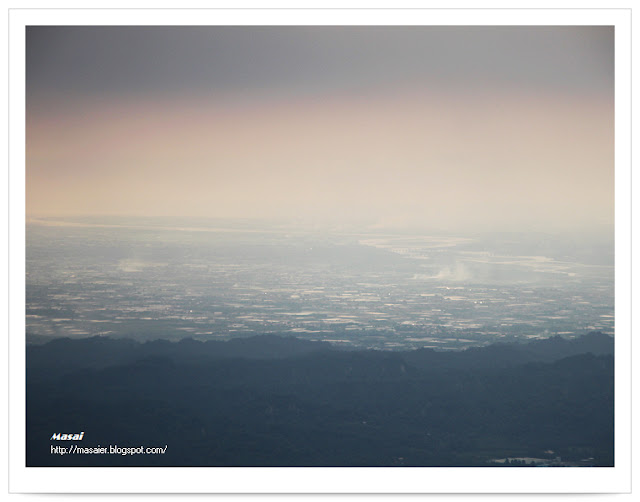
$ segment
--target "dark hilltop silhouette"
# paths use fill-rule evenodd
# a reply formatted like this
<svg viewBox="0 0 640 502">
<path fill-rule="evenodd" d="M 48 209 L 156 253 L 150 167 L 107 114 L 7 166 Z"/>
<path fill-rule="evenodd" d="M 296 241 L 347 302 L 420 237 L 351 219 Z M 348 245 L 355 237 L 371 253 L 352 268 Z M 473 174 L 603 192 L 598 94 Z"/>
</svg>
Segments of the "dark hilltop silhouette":
<svg viewBox="0 0 640 502">
<path fill-rule="evenodd" d="M 461 351 L 414 350 L 408 351 L 342 350 L 330 344 L 268 335 L 225 341 L 140 342 L 102 337 L 53 340 L 45 344 L 27 346 L 27 466 L 509 466 L 514 465 L 613 466 L 614 378 L 613 337 L 595 332 L 570 340 L 558 337 L 522 344 L 498 344 Z M 83 447 L 165 447 L 164 455 L 52 454 L 52 447 L 74 444 Z M 49 439 L 56 433 L 84 432 L 83 441 L 58 441 Z"/>
</svg>

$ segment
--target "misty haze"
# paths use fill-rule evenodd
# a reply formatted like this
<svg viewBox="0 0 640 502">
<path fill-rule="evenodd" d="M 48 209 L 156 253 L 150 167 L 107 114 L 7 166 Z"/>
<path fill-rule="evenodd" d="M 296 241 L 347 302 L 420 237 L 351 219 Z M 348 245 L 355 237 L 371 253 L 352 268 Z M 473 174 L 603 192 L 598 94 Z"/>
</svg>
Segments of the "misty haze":
<svg viewBox="0 0 640 502">
<path fill-rule="evenodd" d="M 613 26 L 28 26 L 26 33 L 26 466 L 281 466 L 486 467 L 531 466 L 594 467 L 614 465 L 614 231 Z M 115 444 L 122 448 L 153 447 L 154 455 L 113 454 L 100 450 Z"/>
<path fill-rule="evenodd" d="M 596 330 L 613 335 L 614 324 L 613 235 L 549 235 L 534 233 L 495 233 L 471 235 L 394 233 L 372 230 L 308 230 L 301 226 L 227 221 L 101 218 L 38 221 L 29 224 L 27 251 L 27 342 L 41 342 L 56 336 L 74 337 L 104 335 L 146 340 L 161 338 L 175 340 L 188 336 L 202 341 L 270 333 L 327 341 L 362 348 L 463 348 L 501 341 L 525 340 L 560 335 L 571 338 Z"/>
</svg>

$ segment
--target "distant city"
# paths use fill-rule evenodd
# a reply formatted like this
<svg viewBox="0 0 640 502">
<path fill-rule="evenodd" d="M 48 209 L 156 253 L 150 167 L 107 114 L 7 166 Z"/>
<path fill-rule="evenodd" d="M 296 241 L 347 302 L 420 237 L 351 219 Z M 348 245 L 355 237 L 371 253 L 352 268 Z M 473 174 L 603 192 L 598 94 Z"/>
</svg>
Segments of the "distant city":
<svg viewBox="0 0 640 502">
<path fill-rule="evenodd" d="M 26 325 L 27 343 L 42 343 L 57 337 L 122 336 L 139 340 L 192 338 L 202 340 L 235 338 L 269 333 L 331 342 L 345 347 L 402 350 L 424 347 L 449 350 L 485 345 L 499 341 L 522 341 L 559 335 L 570 339 L 594 330 L 614 335 L 614 293 L 613 238 L 517 233 L 464 235 L 334 229 L 309 230 L 302 226 L 235 221 L 163 221 L 156 219 L 32 219 L 27 226 Z"/>
</svg>

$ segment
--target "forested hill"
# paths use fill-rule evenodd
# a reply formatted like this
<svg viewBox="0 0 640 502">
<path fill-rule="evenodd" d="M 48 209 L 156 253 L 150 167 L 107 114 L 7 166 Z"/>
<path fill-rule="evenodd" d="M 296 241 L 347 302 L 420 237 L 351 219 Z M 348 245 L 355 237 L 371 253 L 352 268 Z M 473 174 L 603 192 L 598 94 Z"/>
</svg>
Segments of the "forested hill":
<svg viewBox="0 0 640 502">
<path fill-rule="evenodd" d="M 570 341 L 558 337 L 524 344 L 499 344 L 457 352 L 440 352 L 428 349 L 400 352 L 341 350 L 329 344 L 267 335 L 224 342 L 184 340 L 176 343 L 161 341 L 138 343 L 130 340 L 99 338 L 55 340 L 44 345 L 27 347 L 27 465 L 310 466 L 463 466 L 496 465 L 491 459 L 513 457 L 562 458 L 563 465 L 613 465 L 613 338 L 600 333 L 592 333 Z M 82 447 L 115 444 L 122 446 L 168 446 L 164 455 L 51 455 L 52 433 L 85 431 Z"/>
<path fill-rule="evenodd" d="M 328 343 L 273 335 L 266 335 L 220 341 L 215 340 L 203 342 L 187 338 L 177 342 L 159 340 L 140 343 L 131 339 L 116 339 L 105 337 L 96 337 L 76 339 L 59 338 L 42 345 L 27 345 L 27 367 L 31 377 L 46 369 L 47 376 L 83 368 L 97 368 L 130 363 L 146 359 L 157 358 L 184 363 L 203 362 L 231 358 L 254 359 L 282 359 L 311 354 L 335 354 L 345 352 L 352 353 L 351 357 L 392 358 L 405 360 L 409 364 L 418 367 L 441 367 L 464 368 L 501 367 L 530 362 L 548 362 L 573 355 L 591 353 L 596 355 L 613 354 L 614 348 L 613 338 L 600 332 L 592 332 L 579 338 L 565 339 L 559 336 L 525 343 L 501 343 L 458 351 L 440 351 L 433 349 L 388 352 L 368 350 L 347 350 Z"/>
</svg>

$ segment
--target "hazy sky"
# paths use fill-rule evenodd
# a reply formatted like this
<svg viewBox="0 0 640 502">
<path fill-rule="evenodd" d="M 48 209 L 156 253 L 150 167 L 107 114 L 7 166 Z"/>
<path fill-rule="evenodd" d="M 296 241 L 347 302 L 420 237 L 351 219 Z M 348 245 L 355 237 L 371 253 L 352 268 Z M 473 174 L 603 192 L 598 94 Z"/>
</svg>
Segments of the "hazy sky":
<svg viewBox="0 0 640 502">
<path fill-rule="evenodd" d="M 27 32 L 27 214 L 33 216 L 106 214 L 121 215 L 302 218 L 312 221 L 363 222 L 383 227 L 413 225 L 438 228 L 564 228 L 613 223 L 614 193 L 613 69 L 614 35 L 613 27 L 28 27 Z"/>
</svg>

